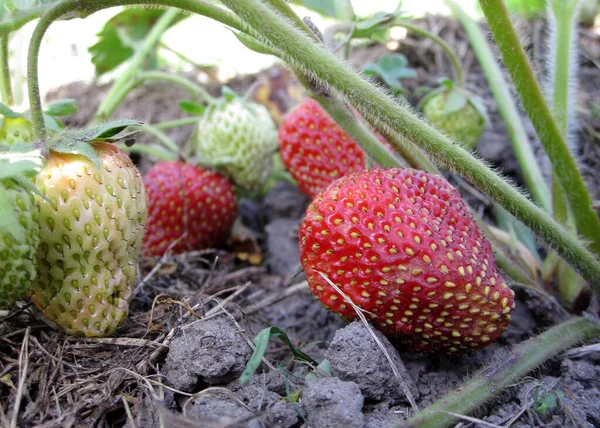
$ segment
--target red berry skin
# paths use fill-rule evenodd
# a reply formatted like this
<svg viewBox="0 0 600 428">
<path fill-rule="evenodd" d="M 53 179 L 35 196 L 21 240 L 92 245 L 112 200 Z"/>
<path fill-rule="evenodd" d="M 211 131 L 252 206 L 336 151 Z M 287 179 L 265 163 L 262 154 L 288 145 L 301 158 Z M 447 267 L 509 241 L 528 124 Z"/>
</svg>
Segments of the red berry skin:
<svg viewBox="0 0 600 428">
<path fill-rule="evenodd" d="M 479 349 L 489 344 L 507 328 L 514 305 L 514 295 L 498 272 L 490 244 L 479 229 L 458 192 L 442 178 L 413 169 L 375 169 L 347 176 L 337 180 L 315 198 L 307 210 L 299 233 L 301 262 L 313 293 L 327 307 L 345 317 L 356 318 L 355 311 L 318 272 L 322 272 L 359 307 L 368 312 L 372 323 L 386 335 L 397 336 L 416 351 L 450 353 Z"/>
<path fill-rule="evenodd" d="M 361 171 L 365 168 L 365 153 L 362 149 L 320 106 L 316 101 L 307 97 L 301 104 L 287 114 L 279 129 L 280 154 L 283 162 L 292 176 L 297 182 L 300 190 L 312 198 L 327 187 L 334 180 L 348 174 Z"/>
<path fill-rule="evenodd" d="M 187 231 L 186 235 L 171 249 L 174 254 L 216 246 L 227 237 L 237 216 L 236 200 L 233 186 L 226 177 L 219 173 L 177 161 L 157 162 L 144 177 L 149 203 L 149 216 L 144 244 L 144 254 L 151 256 L 162 256 L 169 247 Z"/>
</svg>

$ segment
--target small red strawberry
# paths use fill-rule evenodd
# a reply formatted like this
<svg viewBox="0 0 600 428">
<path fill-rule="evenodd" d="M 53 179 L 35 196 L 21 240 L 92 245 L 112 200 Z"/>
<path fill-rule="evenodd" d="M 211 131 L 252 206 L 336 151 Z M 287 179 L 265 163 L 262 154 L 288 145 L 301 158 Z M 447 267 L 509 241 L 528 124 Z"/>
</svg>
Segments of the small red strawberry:
<svg viewBox="0 0 600 428">
<path fill-rule="evenodd" d="M 323 274 L 335 284 L 358 306 L 369 313 L 373 323 L 387 335 L 398 336 L 419 351 L 456 352 L 481 348 L 499 337 L 508 324 L 514 304 L 513 294 L 498 272 L 490 244 L 477 226 L 458 192 L 440 177 L 412 169 L 376 169 L 340 178 L 319 195 L 308 208 L 300 230 L 300 257 L 312 291 L 324 305 L 345 317 L 356 317 L 355 311 L 318 272 Z"/>
<path fill-rule="evenodd" d="M 232 185 L 225 176 L 219 173 L 177 161 L 166 161 L 155 164 L 143 178 L 147 190 L 149 203 L 149 216 L 144 249 L 145 255 L 161 256 L 175 241 L 179 240 L 172 250 L 176 253 L 214 246 L 227 237 L 237 216 L 235 193 Z"/>
<path fill-rule="evenodd" d="M 300 190 L 311 197 L 323 190 L 334 180 L 350 173 L 362 171 L 365 167 L 366 156 L 362 149 L 321 107 L 316 101 L 310 98 L 306 98 L 303 103 L 287 114 L 279 130 L 280 153 L 283 161 L 292 176 L 297 182 Z"/>
</svg>

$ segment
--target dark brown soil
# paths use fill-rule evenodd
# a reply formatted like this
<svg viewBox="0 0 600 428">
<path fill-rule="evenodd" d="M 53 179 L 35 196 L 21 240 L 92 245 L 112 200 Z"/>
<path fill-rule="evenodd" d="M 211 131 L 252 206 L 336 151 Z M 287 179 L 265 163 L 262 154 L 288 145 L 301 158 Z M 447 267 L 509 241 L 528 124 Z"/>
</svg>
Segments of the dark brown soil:
<svg viewBox="0 0 600 428">
<path fill-rule="evenodd" d="M 289 184 L 280 181 L 262 201 L 243 199 L 240 203 L 241 217 L 262 251 L 263 263 L 249 266 L 232 247 L 193 252 L 161 260 L 143 258 L 129 319 L 112 339 L 84 339 L 68 337 L 45 324 L 31 307 L 24 306 L 0 322 L 0 426 L 8 426 L 18 405 L 17 426 L 62 427 L 76 426 L 181 427 L 391 427 L 400 424 L 412 411 L 403 390 L 362 323 L 347 324 L 313 298 L 299 272 L 296 231 L 308 199 Z M 542 366 L 473 415 L 489 424 L 464 421 L 462 426 L 600 426 L 600 354 L 595 350 L 562 356 Z M 494 344 L 476 353 L 451 357 L 414 354 L 395 348 L 380 336 L 420 409 L 455 389 L 481 367 L 503 358 L 511 347 L 568 316 L 553 299 L 511 283 L 517 292 L 517 304 L 510 329 Z M 582 35 L 579 101 L 578 154 L 587 181 L 596 198 L 600 197 L 600 161 L 598 95 L 600 91 L 600 40 L 592 31 L 583 31 Z M 484 98 L 492 121 L 480 143 L 479 154 L 520 183 L 519 167 L 511 151 L 509 139 L 483 75 L 458 23 L 434 17 L 421 21 L 455 47 L 468 73 L 468 88 Z M 151 124 L 184 116 L 176 104 L 188 94 L 168 84 L 155 84 L 134 90 L 115 114 L 116 118 L 134 118 Z M 331 363 L 331 375 L 309 376 L 306 364 L 293 361 L 289 349 L 275 339 L 265 355 L 266 362 L 248 385 L 240 386 L 238 379 L 249 358 L 253 337 L 263 328 L 276 325 L 286 332 L 293 344 L 321 363 L 326 357 Z M 418 78 L 405 82 L 411 102 L 416 103 L 414 88 L 435 85 L 439 77 L 451 75 L 449 65 L 439 49 L 426 40 L 407 38 L 399 48 L 418 72 Z M 54 92 L 52 98 L 76 97 L 81 110 L 66 121 L 72 126 L 86 126 L 107 89 L 74 84 Z M 284 112 L 298 99 L 299 89 L 285 70 L 277 66 L 260 74 L 270 89 L 270 106 Z M 358 67 L 387 53 L 383 46 L 356 48 L 351 61 Z M 486 212 L 490 202 L 451 176 L 470 203 Z M 528 48 L 532 52 L 543 51 L 543 27 L 532 23 Z M 534 409 L 544 394 L 559 396 L 556 406 L 544 414 Z M 168 131 L 174 140 L 183 145 L 193 130 L 191 126 Z M 243 91 L 256 81 L 258 76 L 248 76 L 228 83 L 234 90 Z M 155 160 L 136 156 L 139 167 L 145 171 Z M 207 87 L 213 95 L 219 94 L 217 82 Z M 140 136 L 138 145 L 152 141 L 150 136 Z M 530 136 L 535 143 L 535 133 L 529 124 Z"/>
</svg>

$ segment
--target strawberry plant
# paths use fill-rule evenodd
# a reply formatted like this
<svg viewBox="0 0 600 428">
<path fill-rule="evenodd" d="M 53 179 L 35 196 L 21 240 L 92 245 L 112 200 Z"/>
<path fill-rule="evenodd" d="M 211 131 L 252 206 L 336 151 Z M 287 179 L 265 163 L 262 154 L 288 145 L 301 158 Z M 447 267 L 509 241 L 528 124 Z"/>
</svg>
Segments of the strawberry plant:
<svg viewBox="0 0 600 428">
<path fill-rule="evenodd" d="M 0 8 L 0 85 L 1 92 L 0 161 L 7 171 L 0 173 L 0 255 L 5 262 L 0 273 L 0 304 L 9 305 L 28 292 L 39 312 L 71 334 L 89 336 L 113 334 L 126 317 L 135 286 L 137 258 L 141 250 L 147 213 L 145 186 L 150 196 L 146 254 L 162 256 L 171 247 L 176 253 L 213 245 L 227 235 L 236 216 L 233 184 L 243 196 L 262 187 L 270 175 L 277 133 L 266 109 L 227 91 L 217 100 L 188 78 L 154 70 L 157 47 L 164 32 L 186 13 L 202 15 L 227 25 L 246 48 L 280 58 L 292 70 L 310 97 L 287 116 L 279 131 L 281 157 L 301 190 L 312 197 L 299 231 L 299 257 L 311 292 L 329 309 L 347 318 L 363 318 L 411 350 L 438 354 L 476 351 L 500 339 L 515 311 L 515 290 L 532 292 L 542 302 L 558 296 L 566 309 L 578 314 L 596 306 L 600 288 L 600 219 L 574 151 L 575 102 L 572 83 L 577 72 L 572 47 L 582 2 L 546 1 L 552 31 L 548 50 L 549 78 L 540 84 L 511 19 L 506 3 L 498 0 L 478 1 L 511 81 L 507 82 L 480 30 L 455 2 L 446 2 L 464 26 L 505 123 L 527 189 L 520 189 L 472 153 L 488 121 L 479 99 L 469 92 L 459 59 L 445 41 L 414 24 L 399 10 L 359 18 L 349 1 L 301 2 L 338 21 L 332 30 L 322 32 L 310 20 L 302 20 L 285 0 L 222 0 L 219 5 L 203 0 L 59 0 L 20 10 L 13 0 Z M 93 117 L 94 126 L 86 130 L 65 129 L 56 118 L 74 111 L 70 101 L 42 107 L 38 79 L 38 58 L 45 32 L 58 19 L 87 16 L 111 6 L 153 5 L 140 21 L 131 8 L 104 27 L 100 42 L 91 49 L 100 74 L 127 62 Z M 419 411 L 408 393 L 413 410 L 406 426 L 446 426 L 469 414 L 549 359 L 600 334 L 597 314 L 589 310 L 585 316 L 574 316 L 517 345 L 500 362 L 476 372 L 454 392 Z M 449 58 L 454 75 L 422 100 L 423 121 L 402 96 L 398 79 L 413 76 L 400 56 L 373 63 L 367 70 L 389 86 L 385 90 L 347 65 L 358 40 L 384 42 L 391 27 L 398 27 L 434 41 Z M 194 116 L 165 125 L 125 121 L 103 124 L 133 88 L 153 79 L 168 80 L 186 88 L 193 99 L 182 101 L 181 108 Z M 39 17 L 28 50 L 28 110 L 16 113 L 8 70 L 8 33 Z M 145 177 L 146 187 L 130 159 L 114 143 L 142 130 L 161 143 L 134 149 L 161 159 Z M 268 336 L 279 336 L 315 372 L 330 366 L 296 350 L 281 328 L 272 327 L 260 336 L 242 383 L 249 384 L 262 356 L 266 359 Z M 452 181 L 469 182 L 494 208 L 503 231 L 486 223 L 487 214 L 466 203 Z M 246 290 L 242 287 L 200 296 L 197 305 L 168 298 L 189 316 L 215 315 L 204 305 L 231 291 L 221 309 Z M 142 377 L 154 369 L 163 352 L 180 332 L 178 326 L 164 332 L 144 362 L 134 367 Z M 518 109 L 519 101 L 551 165 L 545 177 Z M 165 128 L 185 124 L 197 127 L 186 151 L 162 132 Z M 200 400 L 194 389 L 226 375 L 180 375 L 181 390 Z M 105 45 L 118 37 L 119 46 L 114 55 L 106 55 Z M 162 297 L 156 295 L 146 328 L 152 331 L 154 312 Z M 27 356 L 29 328 L 21 352 Z M 27 153 L 25 164 L 13 162 Z M 371 158 L 380 167 L 369 170 Z M 510 84 L 520 98 L 512 99 Z M 215 340 L 202 338 L 203 347 Z M 244 365 L 234 358 L 229 366 Z M 163 265 L 153 264 L 152 275 Z M 545 407 L 556 407 L 549 397 Z M 122 400 L 129 416 L 128 398 Z M 210 267 L 211 277 L 219 257 Z"/>
</svg>

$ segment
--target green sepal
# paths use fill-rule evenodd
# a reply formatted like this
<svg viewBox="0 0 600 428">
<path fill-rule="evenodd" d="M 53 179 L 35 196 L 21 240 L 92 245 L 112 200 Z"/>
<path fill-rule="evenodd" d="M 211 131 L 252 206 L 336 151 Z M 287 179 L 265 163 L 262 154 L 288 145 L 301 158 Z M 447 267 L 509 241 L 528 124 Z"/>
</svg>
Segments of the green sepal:
<svg viewBox="0 0 600 428">
<path fill-rule="evenodd" d="M 272 55 L 273 53 L 273 48 L 271 48 L 257 39 L 245 33 L 231 30 L 237 39 L 247 48 L 253 51 L 261 54 Z"/>
<path fill-rule="evenodd" d="M 227 101 L 232 101 L 240 97 L 240 95 L 233 90 L 227 86 L 223 86 L 221 92 L 223 98 Z"/>
<path fill-rule="evenodd" d="M 25 238 L 25 230 L 20 224 L 17 212 L 13 209 L 11 201 L 4 186 L 0 184 L 0 229 L 4 232 L 9 233 L 15 237 L 19 241 L 23 241 Z"/>
<path fill-rule="evenodd" d="M 30 143 L 16 143 L 10 146 L 4 145 L 0 145 L 0 179 L 9 178 L 18 178 L 19 176 L 32 177 L 38 173 L 44 165 L 45 161 L 41 149 Z"/>
<path fill-rule="evenodd" d="M 100 168 L 100 163 L 97 155 L 92 145 L 95 142 L 104 142 L 113 143 L 131 136 L 139 132 L 139 127 L 143 123 L 131 120 L 120 120 L 114 122 L 83 130 L 69 130 L 60 134 L 49 141 L 48 146 L 51 150 L 61 153 L 82 155 L 92 161 L 97 168 Z"/>
<path fill-rule="evenodd" d="M 466 94 L 462 91 L 457 89 L 452 89 L 454 90 L 449 91 L 446 97 L 445 101 L 444 111 L 444 115 L 449 116 L 452 114 L 457 112 L 466 106 L 468 102 L 468 98 Z"/>
</svg>

